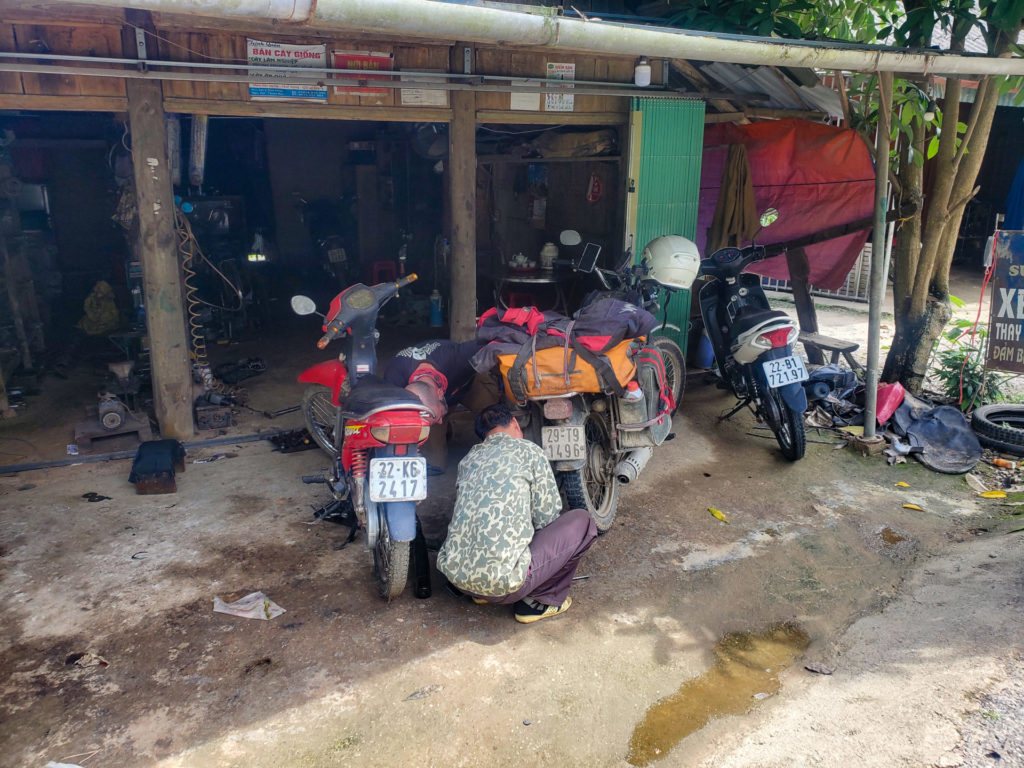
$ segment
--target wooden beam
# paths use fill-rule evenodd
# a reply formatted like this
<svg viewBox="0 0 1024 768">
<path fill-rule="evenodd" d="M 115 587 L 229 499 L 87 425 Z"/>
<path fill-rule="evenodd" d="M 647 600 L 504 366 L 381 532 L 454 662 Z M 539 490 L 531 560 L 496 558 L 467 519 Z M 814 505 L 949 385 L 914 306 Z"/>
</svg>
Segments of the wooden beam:
<svg viewBox="0 0 1024 768">
<path fill-rule="evenodd" d="M 129 80 L 126 84 L 138 216 L 136 250 L 142 265 L 147 328 L 150 341 L 153 391 L 156 414 L 162 438 L 189 440 L 194 434 L 192 408 L 192 379 L 183 298 L 184 294 L 174 226 L 174 195 L 170 177 L 166 132 L 166 117 L 163 106 L 161 84 L 157 81 Z M 129 25 L 123 29 L 122 42 L 125 56 L 135 58 L 137 54 L 134 26 L 153 30 L 148 13 L 128 10 L 125 18 Z"/>
<path fill-rule="evenodd" d="M 411 107 L 382 107 L 351 105 L 313 104 L 241 101 L 215 100 L 168 97 L 163 102 L 165 111 L 173 113 L 258 117 L 347 120 L 425 122 L 450 122 L 452 110 L 443 108 Z"/>
<path fill-rule="evenodd" d="M 479 110 L 476 114 L 477 121 L 483 123 L 491 123 L 553 125 L 626 125 L 629 119 L 628 106 L 628 99 L 622 97 L 623 112 L 572 112 L 574 113 L 512 111 L 500 110 Z"/>
<path fill-rule="evenodd" d="M 823 112 L 808 110 L 793 110 L 772 108 L 752 107 L 744 107 L 743 112 L 749 117 L 767 119 L 802 119 L 812 121 L 823 121 L 829 119 L 829 115 Z"/>
<path fill-rule="evenodd" d="M 797 312 L 800 331 L 810 333 L 817 333 L 818 327 L 815 309 L 809 291 L 809 263 L 805 251 L 801 248 L 797 248 L 787 251 L 786 256 L 790 277 L 790 281 Z M 805 347 L 809 361 L 813 364 L 820 365 L 824 363 L 823 354 L 819 348 L 813 347 Z"/>
<path fill-rule="evenodd" d="M 477 162 L 475 133 L 476 129 L 475 109 L 476 94 L 471 91 L 453 91 L 451 95 L 452 119 L 449 135 L 450 148 L 448 162 L 448 172 L 450 179 L 451 236 L 452 252 L 450 283 L 450 312 L 449 327 L 451 340 L 460 342 L 472 339 L 475 333 L 476 321 L 476 181 Z M 473 48 L 470 44 L 457 43 L 451 50 L 451 71 L 462 72 L 464 48 Z"/>
<path fill-rule="evenodd" d="M 689 81 L 700 91 L 707 93 L 713 90 L 712 85 L 705 76 L 687 60 L 679 59 L 671 59 L 670 63 L 672 68 Z M 737 112 L 737 106 L 727 99 L 709 98 L 707 103 L 724 113 L 733 113 Z"/>
<path fill-rule="evenodd" d="M 0 0 L 0 17 L 7 23 L 24 23 L 40 26 L 52 25 L 81 27 L 88 26 L 123 26 L 125 17 L 124 11 L 120 9 L 73 4 L 62 2 L 49 2 L 33 0 Z"/>
<path fill-rule="evenodd" d="M 707 113 L 706 111 L 704 119 L 705 124 L 713 124 L 729 122 L 744 123 L 748 123 L 749 121 L 745 114 L 741 112 Z"/>
<path fill-rule="evenodd" d="M 0 93 L 0 110 L 74 111 L 109 112 L 125 112 L 127 108 L 127 99 L 123 97 L 109 96 L 58 96 L 23 94 Z"/>
</svg>

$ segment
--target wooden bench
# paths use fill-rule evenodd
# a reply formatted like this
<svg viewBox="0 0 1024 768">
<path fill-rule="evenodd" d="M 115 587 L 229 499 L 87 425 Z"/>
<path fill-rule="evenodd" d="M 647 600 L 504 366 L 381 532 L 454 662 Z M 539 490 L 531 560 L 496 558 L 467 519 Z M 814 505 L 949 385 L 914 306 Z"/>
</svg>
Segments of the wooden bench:
<svg viewBox="0 0 1024 768">
<path fill-rule="evenodd" d="M 861 373 L 865 371 L 864 367 L 854 358 L 852 353 L 860 347 L 857 343 L 845 341 L 815 333 L 800 331 L 798 341 L 802 343 L 807 350 L 815 349 L 822 353 L 829 352 L 829 364 L 837 364 L 841 355 L 851 370 Z"/>
</svg>

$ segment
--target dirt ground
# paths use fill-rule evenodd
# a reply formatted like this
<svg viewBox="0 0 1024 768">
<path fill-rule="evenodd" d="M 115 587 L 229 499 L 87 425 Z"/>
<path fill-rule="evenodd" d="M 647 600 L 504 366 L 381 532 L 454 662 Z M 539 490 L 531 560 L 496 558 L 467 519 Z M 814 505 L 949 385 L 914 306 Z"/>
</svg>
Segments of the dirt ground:
<svg viewBox="0 0 1024 768">
<path fill-rule="evenodd" d="M 0 476 L 0 766 L 39 766 L 55 761 L 89 766 L 457 766 L 520 765 L 616 766 L 645 761 L 664 766 L 923 766 L 1024 765 L 1020 744 L 985 727 L 1018 718 L 1024 628 L 1024 538 L 998 502 L 978 498 L 960 478 L 835 449 L 835 435 L 812 433 L 806 459 L 790 464 L 747 413 L 718 423 L 731 398 L 692 375 L 672 440 L 658 450 L 640 479 L 622 490 L 616 524 L 584 557 L 568 614 L 533 626 L 517 625 L 508 608 L 475 605 L 444 591 L 435 572 L 432 598 L 418 601 L 409 590 L 388 605 L 376 596 L 369 555 L 359 540 L 341 550 L 345 528 L 313 520 L 311 507 L 325 500 L 323 491 L 298 481 L 326 463 L 317 450 L 281 455 L 263 441 L 194 448 L 175 495 L 137 496 L 127 480 L 130 461 L 113 461 Z M 729 641 L 758 666 L 753 640 L 781 626 L 807 638 L 798 650 L 772 660 L 753 693 L 725 674 L 689 736 L 671 706 L 716 668 Z M 269 372 L 249 386 L 254 406 L 280 408 L 302 391 L 291 381 L 299 365 L 272 339 L 263 341 Z M 443 535 L 456 459 L 471 443 L 468 421 L 457 418 L 446 473 L 432 480 L 432 501 L 421 509 L 430 540 Z M 247 620 L 212 612 L 214 596 L 229 600 L 260 589 L 287 611 L 271 621 Z M 244 419 L 231 435 L 293 423 Z M 731 688 L 742 703 L 738 714 L 716 714 Z M 92 504 L 81 497 L 89 491 L 111 497 Z M 984 756 L 999 738 L 1000 761 Z M 7 426 L 0 436 L 29 439 Z M 658 745 L 640 756 L 642 739 Z M 190 462 L 226 453 L 213 463 Z"/>
</svg>

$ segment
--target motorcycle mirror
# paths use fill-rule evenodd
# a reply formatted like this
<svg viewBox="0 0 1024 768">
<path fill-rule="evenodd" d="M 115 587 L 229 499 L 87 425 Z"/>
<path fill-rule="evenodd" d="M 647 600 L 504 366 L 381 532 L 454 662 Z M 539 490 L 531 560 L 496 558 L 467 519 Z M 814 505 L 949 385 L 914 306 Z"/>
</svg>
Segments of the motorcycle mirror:
<svg viewBox="0 0 1024 768">
<path fill-rule="evenodd" d="M 774 208 L 767 208 L 760 216 L 759 222 L 762 228 L 770 226 L 776 222 L 779 219 L 780 215 L 778 210 Z"/>
<path fill-rule="evenodd" d="M 316 304 L 311 298 L 301 295 L 292 296 L 290 303 L 293 310 L 296 314 L 302 316 L 312 314 L 316 312 Z"/>
<path fill-rule="evenodd" d="M 572 230 L 565 230 L 560 233 L 559 240 L 562 245 L 567 246 L 577 246 L 582 242 L 582 238 L 579 232 Z"/>
</svg>

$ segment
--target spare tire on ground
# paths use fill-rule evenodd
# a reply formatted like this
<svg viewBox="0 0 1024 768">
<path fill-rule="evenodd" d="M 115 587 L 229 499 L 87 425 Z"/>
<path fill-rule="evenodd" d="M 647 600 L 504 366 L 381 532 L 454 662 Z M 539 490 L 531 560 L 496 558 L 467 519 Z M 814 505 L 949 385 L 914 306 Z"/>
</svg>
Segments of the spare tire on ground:
<svg viewBox="0 0 1024 768">
<path fill-rule="evenodd" d="M 1024 405 L 995 404 L 980 407 L 974 411 L 971 420 L 971 425 L 980 442 L 986 447 L 1024 457 Z"/>
</svg>

